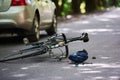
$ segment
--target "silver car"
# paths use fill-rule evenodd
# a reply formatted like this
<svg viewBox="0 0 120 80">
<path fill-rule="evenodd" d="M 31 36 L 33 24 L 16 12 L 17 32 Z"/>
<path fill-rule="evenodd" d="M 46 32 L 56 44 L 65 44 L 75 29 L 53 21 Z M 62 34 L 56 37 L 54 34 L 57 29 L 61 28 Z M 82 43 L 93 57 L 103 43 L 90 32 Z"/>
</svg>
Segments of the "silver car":
<svg viewBox="0 0 120 80">
<path fill-rule="evenodd" d="M 54 3 L 50 0 L 0 0 L 0 33 L 16 33 L 21 36 L 27 36 L 31 41 L 35 41 L 39 40 L 40 30 L 44 30 L 50 35 L 54 34 L 54 32 L 55 34 L 57 30 L 57 26 L 56 11 L 56 7 Z"/>
</svg>

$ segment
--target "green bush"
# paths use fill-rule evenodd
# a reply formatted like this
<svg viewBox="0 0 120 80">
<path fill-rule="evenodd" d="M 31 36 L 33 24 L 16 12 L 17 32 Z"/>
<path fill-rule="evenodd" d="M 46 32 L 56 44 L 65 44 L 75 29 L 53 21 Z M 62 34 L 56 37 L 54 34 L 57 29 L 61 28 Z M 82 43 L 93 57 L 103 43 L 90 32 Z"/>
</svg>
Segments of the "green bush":
<svg viewBox="0 0 120 80">
<path fill-rule="evenodd" d="M 61 13 L 62 16 L 64 16 L 68 15 L 71 11 L 71 2 L 68 0 L 66 0 L 63 6 L 64 7 Z"/>
</svg>

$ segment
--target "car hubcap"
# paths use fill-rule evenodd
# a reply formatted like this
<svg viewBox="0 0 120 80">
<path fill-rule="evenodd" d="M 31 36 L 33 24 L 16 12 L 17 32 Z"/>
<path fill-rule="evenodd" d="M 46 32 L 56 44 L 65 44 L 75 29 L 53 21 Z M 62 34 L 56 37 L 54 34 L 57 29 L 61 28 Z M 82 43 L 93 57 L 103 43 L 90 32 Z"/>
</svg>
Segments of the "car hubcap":
<svg viewBox="0 0 120 80">
<path fill-rule="evenodd" d="M 39 26 L 37 18 L 35 21 L 35 30 L 36 38 L 39 39 L 39 32 L 40 34 L 39 30 Z"/>
<path fill-rule="evenodd" d="M 55 33 L 57 31 L 56 27 L 57 25 L 57 20 L 55 15 L 54 18 L 53 25 Z"/>
</svg>

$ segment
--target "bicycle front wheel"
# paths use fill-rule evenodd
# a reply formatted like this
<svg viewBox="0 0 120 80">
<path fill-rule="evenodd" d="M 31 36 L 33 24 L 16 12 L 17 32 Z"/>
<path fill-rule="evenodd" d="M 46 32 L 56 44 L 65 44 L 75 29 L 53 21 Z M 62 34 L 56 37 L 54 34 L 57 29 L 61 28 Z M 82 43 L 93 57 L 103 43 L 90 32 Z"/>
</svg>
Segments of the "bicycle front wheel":
<svg viewBox="0 0 120 80">
<path fill-rule="evenodd" d="M 54 44 L 50 47 L 54 46 L 52 47 L 54 48 L 50 49 L 49 53 L 51 57 L 58 58 L 60 59 L 67 58 L 69 54 L 69 48 L 68 50 L 67 40 L 65 34 L 61 33 L 63 34 L 57 35 L 56 36 L 52 41 L 52 44 Z"/>
</svg>

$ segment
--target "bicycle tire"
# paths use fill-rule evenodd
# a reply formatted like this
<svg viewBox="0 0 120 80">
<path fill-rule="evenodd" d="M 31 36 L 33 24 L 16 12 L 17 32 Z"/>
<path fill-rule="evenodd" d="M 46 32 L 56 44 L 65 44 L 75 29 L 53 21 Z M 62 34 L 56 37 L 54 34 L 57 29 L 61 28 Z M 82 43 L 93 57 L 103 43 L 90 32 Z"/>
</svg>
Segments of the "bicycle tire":
<svg viewBox="0 0 120 80">
<path fill-rule="evenodd" d="M 56 34 L 51 40 L 52 42 L 50 44 L 53 44 L 54 48 L 53 46 L 52 50 L 51 48 L 49 53 L 51 57 L 56 59 L 57 58 L 60 60 L 64 58 L 67 58 L 69 54 L 69 48 L 68 50 L 67 40 L 65 34 L 61 33 L 60 35 L 58 34 L 59 35 Z M 55 47 L 55 46 L 59 45 L 58 47 Z M 63 44 L 60 44 L 61 43 Z M 51 46 L 52 46 L 53 45 L 51 45 Z M 61 45 L 62 46 L 60 46 L 60 45 Z"/>
<path fill-rule="evenodd" d="M 66 52 L 65 57 L 66 58 L 67 58 L 69 54 L 69 50 L 68 45 L 65 45 Z M 65 34 L 62 33 L 63 39 L 64 37 L 65 44 L 67 44 L 67 39 L 65 35 Z"/>
<path fill-rule="evenodd" d="M 0 59 L 0 62 L 12 61 L 12 60 L 25 59 L 23 58 L 33 57 L 39 55 L 41 55 L 47 52 L 44 52 L 44 50 L 40 50 L 42 51 L 38 50 L 36 51 L 34 51 L 30 53 L 30 52 L 23 54 L 21 54 L 17 53 L 12 55 L 11 53 L 11 55 L 7 57 L 8 56 L 4 57 L 6 58 Z"/>
</svg>

